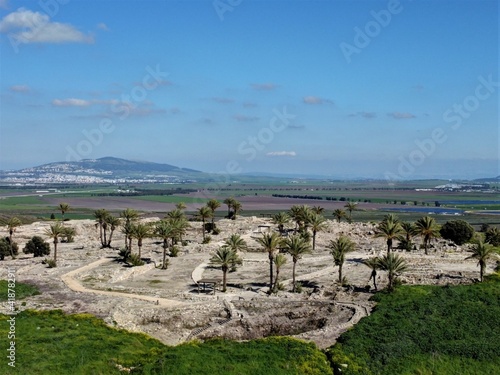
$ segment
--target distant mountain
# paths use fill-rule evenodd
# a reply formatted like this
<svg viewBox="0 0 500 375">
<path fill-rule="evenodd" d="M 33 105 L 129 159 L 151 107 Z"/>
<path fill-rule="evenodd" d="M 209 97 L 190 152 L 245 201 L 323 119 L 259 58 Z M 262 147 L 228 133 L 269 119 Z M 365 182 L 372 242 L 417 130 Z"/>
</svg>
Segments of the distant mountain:
<svg viewBox="0 0 500 375">
<path fill-rule="evenodd" d="M 137 182 L 192 182 L 204 177 L 205 173 L 192 169 L 179 167 L 168 164 L 163 164 L 151 162 L 124 160 L 126 159 L 111 157 L 104 157 L 97 159 L 84 159 L 79 161 L 61 162 L 56 162 L 15 171 L 6 171 L 0 172 L 0 181 L 14 183 L 96 183 Z"/>
<path fill-rule="evenodd" d="M 486 178 L 475 179 L 474 182 L 484 183 L 493 182 L 500 182 L 500 176 L 496 176 L 498 177 Z"/>
</svg>

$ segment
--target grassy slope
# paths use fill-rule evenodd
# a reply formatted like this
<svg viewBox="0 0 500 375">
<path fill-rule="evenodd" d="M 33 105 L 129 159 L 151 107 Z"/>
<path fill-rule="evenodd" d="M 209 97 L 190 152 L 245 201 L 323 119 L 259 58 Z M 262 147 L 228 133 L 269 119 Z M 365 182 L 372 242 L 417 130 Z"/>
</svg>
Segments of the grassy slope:
<svg viewBox="0 0 500 375">
<path fill-rule="evenodd" d="M 42 375 L 65 374 L 79 375 L 98 374 L 120 374 L 115 364 L 127 367 L 135 367 L 134 374 L 225 374 L 277 374 L 292 374 L 329 375 L 331 371 L 325 355 L 313 345 L 288 338 L 271 338 L 242 343 L 219 340 L 202 343 L 194 342 L 174 347 L 168 347 L 148 336 L 110 328 L 101 320 L 86 314 L 66 315 L 59 311 L 26 311 L 16 315 L 16 369 L 8 367 L 6 357 L 0 365 L 0 373 L 5 375 L 18 374 Z M 1 341 L 7 346 L 8 322 L 9 316 L 0 315 L 0 336 L 6 339 Z"/>
<path fill-rule="evenodd" d="M 492 276 L 488 282 L 467 286 L 442 287 L 432 286 L 405 286 L 398 289 L 391 295 L 379 293 L 376 297 L 379 302 L 373 314 L 360 322 L 353 329 L 342 335 L 337 344 L 328 353 L 337 367 L 342 363 L 349 365 L 341 374 L 464 374 L 500 374 L 500 276 Z"/>
</svg>

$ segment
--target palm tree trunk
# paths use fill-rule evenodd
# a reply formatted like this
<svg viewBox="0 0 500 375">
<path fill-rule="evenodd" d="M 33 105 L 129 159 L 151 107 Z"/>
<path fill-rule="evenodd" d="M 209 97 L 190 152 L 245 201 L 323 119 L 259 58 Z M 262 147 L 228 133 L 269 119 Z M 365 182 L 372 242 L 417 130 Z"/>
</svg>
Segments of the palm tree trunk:
<svg viewBox="0 0 500 375">
<path fill-rule="evenodd" d="M 389 272 L 388 275 L 388 287 L 389 291 L 392 291 L 393 289 L 393 278 L 394 276 L 392 272 Z"/>
<path fill-rule="evenodd" d="M 373 270 L 372 273 L 371 277 L 373 278 L 374 289 L 377 290 L 376 280 L 376 276 L 377 274 L 376 270 Z"/>
<path fill-rule="evenodd" d="M 391 252 L 392 248 L 392 239 L 388 238 L 390 239 L 387 239 L 387 247 L 388 245 L 387 254 L 389 254 Z"/>
<path fill-rule="evenodd" d="M 128 249 L 131 255 L 132 251 L 132 238 L 130 235 L 128 238 Z"/>
<path fill-rule="evenodd" d="M 296 260 L 293 261 L 292 278 L 293 287 L 292 292 L 294 292 L 295 294 L 296 288 L 295 274 L 296 264 Z"/>
<path fill-rule="evenodd" d="M 222 292 L 226 292 L 227 274 L 227 267 L 222 269 L 223 273 L 223 287 Z M 215 285 L 214 286 L 215 288 Z"/>
<path fill-rule="evenodd" d="M 106 247 L 107 245 L 107 235 L 106 233 L 107 231 L 105 227 L 103 233 L 103 238 L 102 247 Z"/>
<path fill-rule="evenodd" d="M 428 242 L 425 238 L 424 240 L 424 245 L 425 255 L 428 255 Z"/>
<path fill-rule="evenodd" d="M 485 267 L 485 263 L 484 262 L 480 262 L 480 282 L 483 282 L 484 272 Z"/>
<path fill-rule="evenodd" d="M 276 270 L 276 276 L 274 281 L 273 292 L 277 292 L 278 288 L 279 269 L 278 267 Z"/>
<path fill-rule="evenodd" d="M 317 231 L 313 231 L 313 235 L 312 246 L 312 250 L 316 250 L 315 249 L 316 235 Z"/>
<path fill-rule="evenodd" d="M 273 285 L 273 257 L 272 253 L 269 253 L 269 257 L 270 273 L 270 279 L 269 290 L 269 294 L 271 294 Z"/>
<path fill-rule="evenodd" d="M 339 275 L 339 284 L 342 284 L 342 265 L 339 265 L 339 273 L 338 271 Z"/>
<path fill-rule="evenodd" d="M 163 258 L 162 269 L 166 269 L 166 253 L 168 244 L 166 239 L 164 239 L 163 248 Z"/>
<path fill-rule="evenodd" d="M 57 239 L 54 239 L 54 263 L 57 263 Z"/>
<path fill-rule="evenodd" d="M 114 230 L 111 230 L 110 233 L 107 243 L 106 247 L 110 248 L 111 247 L 111 243 Z"/>
<path fill-rule="evenodd" d="M 205 221 L 203 218 L 202 223 L 202 232 L 203 242 L 205 239 Z"/>
<path fill-rule="evenodd" d="M 138 249 L 139 247 L 138 256 L 140 260 L 141 257 L 141 253 L 142 243 L 142 239 L 139 239 L 138 242 Z"/>
<path fill-rule="evenodd" d="M 10 250 L 10 254 L 13 260 L 14 259 L 15 259 L 13 248 L 13 243 L 12 238 L 13 232 L 11 229 L 9 232 L 9 238 Z"/>
</svg>

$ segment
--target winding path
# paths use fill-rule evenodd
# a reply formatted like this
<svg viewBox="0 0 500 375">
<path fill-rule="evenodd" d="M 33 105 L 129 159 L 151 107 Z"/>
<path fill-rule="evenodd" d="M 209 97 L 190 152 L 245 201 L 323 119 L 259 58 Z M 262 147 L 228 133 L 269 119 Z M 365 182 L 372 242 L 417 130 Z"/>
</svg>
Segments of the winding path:
<svg viewBox="0 0 500 375">
<path fill-rule="evenodd" d="M 61 280 L 65 283 L 67 287 L 76 292 L 97 294 L 118 297 L 137 299 L 151 302 L 160 306 L 167 307 L 172 307 L 186 304 L 184 302 L 180 301 L 162 298 L 150 296 L 127 293 L 100 290 L 96 289 L 90 289 L 83 286 L 75 277 L 78 274 L 82 272 L 88 271 L 104 263 L 113 261 L 108 258 L 102 258 L 89 264 L 69 272 L 61 276 Z"/>
</svg>

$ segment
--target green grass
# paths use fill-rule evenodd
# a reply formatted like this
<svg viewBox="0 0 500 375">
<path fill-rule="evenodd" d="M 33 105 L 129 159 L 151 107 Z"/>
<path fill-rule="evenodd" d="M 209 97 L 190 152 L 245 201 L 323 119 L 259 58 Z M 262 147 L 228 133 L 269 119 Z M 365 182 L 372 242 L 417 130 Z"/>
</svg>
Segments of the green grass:
<svg viewBox="0 0 500 375">
<path fill-rule="evenodd" d="M 69 374 L 76 375 L 99 374 L 123 374 L 117 369 L 116 364 L 135 369 L 132 374 L 166 374 L 183 375 L 210 374 L 287 375 L 292 374 L 327 375 L 332 373 L 325 355 L 312 344 L 288 338 L 271 338 L 241 343 L 216 339 L 205 343 L 193 342 L 173 347 L 169 347 L 154 339 L 142 334 L 133 333 L 108 327 L 103 321 L 87 314 L 66 315 L 58 310 L 40 312 L 31 310 L 27 310 L 16 315 L 16 369 L 9 368 L 6 356 L 1 366 L 0 373 L 6 375 L 23 374 L 38 375 Z M 0 315 L 0 337 L 7 338 L 9 327 L 7 321 L 11 316 Z"/>
<path fill-rule="evenodd" d="M 314 345 L 286 337 L 271 337 L 263 339 L 244 342 L 238 342 L 218 339 L 208 341 L 204 343 L 193 342 L 169 348 L 163 356 L 151 364 L 144 366 L 144 374 L 153 374 L 198 375 L 208 374 L 213 375 L 243 374 L 254 375 L 266 375 L 271 374 L 276 375 L 309 374 L 325 375 L 332 374 L 331 370 L 324 354 L 317 349 Z"/>
<path fill-rule="evenodd" d="M 327 352 L 337 368 L 343 363 L 349 366 L 342 370 L 342 374 L 438 374 L 442 375 L 455 374 L 500 374 L 500 276 L 494 274 L 486 283 L 448 287 L 430 286 L 401 286 L 393 294 L 379 293 L 374 298 L 379 302 L 372 315 L 362 320 L 351 330 L 342 335 L 335 346 Z"/>
<path fill-rule="evenodd" d="M 22 283 L 16 281 L 14 291 L 15 289 L 15 299 L 16 301 L 27 297 L 35 295 L 40 294 L 38 288 L 30 284 Z M 8 284 L 9 284 L 7 280 L 0 280 L 0 301 L 8 301 Z"/>
<path fill-rule="evenodd" d="M 209 200 L 204 198 L 189 197 L 185 196 L 165 195 L 146 195 L 148 196 L 129 197 L 132 199 L 157 202 L 164 203 L 178 203 L 182 202 L 187 203 L 192 203 L 194 202 L 202 204 L 207 202 Z"/>
</svg>

